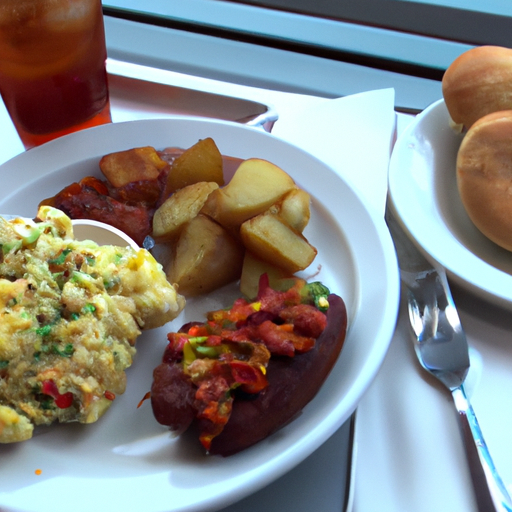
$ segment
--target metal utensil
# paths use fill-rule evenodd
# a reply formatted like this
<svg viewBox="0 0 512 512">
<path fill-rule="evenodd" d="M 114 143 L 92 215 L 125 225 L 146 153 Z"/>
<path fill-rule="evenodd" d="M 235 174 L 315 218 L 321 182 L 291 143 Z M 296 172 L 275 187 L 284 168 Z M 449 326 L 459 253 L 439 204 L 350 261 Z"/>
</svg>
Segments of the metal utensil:
<svg viewBox="0 0 512 512">
<path fill-rule="evenodd" d="M 437 268 L 427 261 L 404 231 L 388 205 L 386 212 L 386 221 L 395 245 L 399 263 L 401 280 L 407 291 L 409 316 L 414 336 L 416 354 L 423 367 L 447 387 L 452 394 L 458 413 L 478 507 L 481 512 L 501 511 L 512 511 L 512 500 L 495 467 L 485 442 L 475 414 L 464 389 L 464 382 L 469 370 L 470 364 L 467 340 L 451 295 L 446 275 L 443 269 Z"/>
</svg>

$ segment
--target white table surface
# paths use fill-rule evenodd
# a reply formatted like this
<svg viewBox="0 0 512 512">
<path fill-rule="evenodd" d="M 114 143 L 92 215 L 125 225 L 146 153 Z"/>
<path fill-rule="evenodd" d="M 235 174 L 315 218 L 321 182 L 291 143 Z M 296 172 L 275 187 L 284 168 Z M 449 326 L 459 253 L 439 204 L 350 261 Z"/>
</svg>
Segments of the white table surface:
<svg viewBox="0 0 512 512">
<path fill-rule="evenodd" d="M 419 367 L 410 342 L 406 315 L 402 304 L 396 331 L 381 369 L 360 403 L 357 412 L 356 447 L 357 454 L 353 478 L 353 503 L 348 507 L 356 512 L 471 512 L 476 510 L 455 412 L 450 396 Z M 274 129 L 275 134 L 304 146 L 338 170 L 360 193 L 370 208 L 385 209 L 386 175 L 382 170 L 383 158 L 388 159 L 394 130 L 393 93 L 387 90 L 347 99 L 343 102 L 244 87 L 170 73 L 166 76 L 176 85 L 241 97 L 275 105 L 280 117 Z M 506 483 L 512 481 L 512 444 L 509 433 L 512 416 L 512 370 L 512 316 L 472 296 L 459 288 L 454 293 L 470 343 L 476 350 L 470 377 L 470 396 L 496 463 Z M 338 512 L 343 509 L 339 470 L 342 465 L 339 456 L 345 431 L 341 430 L 295 469 L 268 487 L 223 510 L 227 512 L 261 512 L 271 510 L 286 512 Z M 349 103 L 362 109 L 369 105 L 375 116 L 362 115 L 360 123 L 378 127 L 367 142 L 380 166 L 363 170 L 354 164 L 363 156 L 354 155 L 352 165 L 339 168 L 339 151 L 344 149 L 343 140 L 351 136 L 340 114 Z M 24 150 L 0 102 L 0 163 Z M 411 119 L 398 116 L 398 130 Z M 114 113 L 114 121 L 126 117 L 126 112 Z M 314 140 L 313 148 L 307 148 L 307 139 Z M 122 67 L 123 63 L 111 63 Z"/>
</svg>

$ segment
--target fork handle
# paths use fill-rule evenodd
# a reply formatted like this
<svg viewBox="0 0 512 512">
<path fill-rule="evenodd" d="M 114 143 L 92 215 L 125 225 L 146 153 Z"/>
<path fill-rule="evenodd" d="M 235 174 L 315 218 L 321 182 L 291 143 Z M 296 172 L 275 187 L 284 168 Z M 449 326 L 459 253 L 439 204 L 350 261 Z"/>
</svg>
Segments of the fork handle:
<svg viewBox="0 0 512 512">
<path fill-rule="evenodd" d="M 463 385 L 452 390 L 452 394 L 459 416 L 470 472 L 474 487 L 478 509 L 482 512 L 512 512 L 512 500 L 496 469 L 484 439 L 474 411 L 466 395 Z"/>
</svg>

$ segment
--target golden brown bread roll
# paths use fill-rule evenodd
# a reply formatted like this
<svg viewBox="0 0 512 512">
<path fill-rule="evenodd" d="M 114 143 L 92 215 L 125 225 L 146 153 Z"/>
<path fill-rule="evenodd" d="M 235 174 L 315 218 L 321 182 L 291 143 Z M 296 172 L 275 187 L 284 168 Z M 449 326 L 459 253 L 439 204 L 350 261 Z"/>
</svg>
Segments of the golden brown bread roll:
<svg viewBox="0 0 512 512">
<path fill-rule="evenodd" d="M 512 251 L 512 110 L 490 113 L 474 123 L 465 136 L 459 149 L 457 160 L 457 182 L 462 202 L 469 216 L 478 229 L 491 240 L 506 249 Z"/>
<path fill-rule="evenodd" d="M 448 110 L 453 121 L 468 128 L 479 119 L 490 112 L 512 109 L 512 49 L 495 46 L 482 46 L 471 49 L 459 56 L 448 68 L 443 76 L 442 85 L 443 96 Z"/>
</svg>

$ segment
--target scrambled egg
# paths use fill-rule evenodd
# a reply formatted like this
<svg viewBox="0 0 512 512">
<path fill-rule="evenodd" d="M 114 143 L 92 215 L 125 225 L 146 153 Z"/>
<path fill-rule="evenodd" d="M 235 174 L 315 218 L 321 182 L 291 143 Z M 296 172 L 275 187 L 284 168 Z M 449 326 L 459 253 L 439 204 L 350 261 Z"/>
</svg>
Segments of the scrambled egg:
<svg viewBox="0 0 512 512">
<path fill-rule="evenodd" d="M 55 421 L 90 423 L 95 421 L 108 409 L 116 395 L 124 392 L 126 385 L 125 369 L 130 366 L 136 351 L 134 342 L 142 330 L 160 326 L 176 317 L 184 306 L 184 300 L 168 282 L 162 269 L 150 253 L 143 249 L 137 251 L 129 247 L 99 246 L 93 242 L 74 240 L 71 220 L 60 211 L 49 207 L 41 207 L 37 222 L 16 219 L 10 222 L 0 217 L 0 443 L 8 443 L 30 439 L 35 425 L 48 425 Z"/>
</svg>

